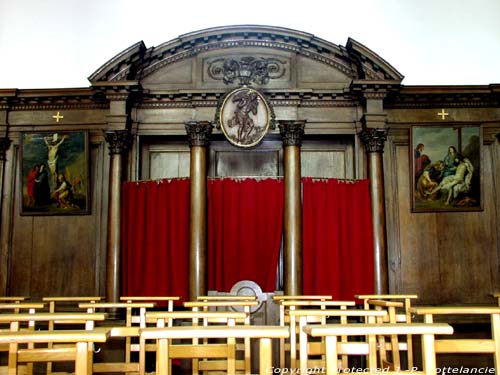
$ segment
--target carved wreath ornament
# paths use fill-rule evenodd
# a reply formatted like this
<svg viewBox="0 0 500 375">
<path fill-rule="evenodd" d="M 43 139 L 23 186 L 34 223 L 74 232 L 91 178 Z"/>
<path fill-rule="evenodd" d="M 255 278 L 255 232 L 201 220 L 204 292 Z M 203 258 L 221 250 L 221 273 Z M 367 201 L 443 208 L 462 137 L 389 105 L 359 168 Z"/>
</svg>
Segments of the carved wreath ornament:
<svg viewBox="0 0 500 375">
<path fill-rule="evenodd" d="M 258 58 L 249 56 L 238 59 L 228 58 L 222 58 L 216 59 L 208 63 L 208 75 L 215 80 L 221 80 L 226 84 L 232 84 L 239 78 L 239 85 L 249 85 L 253 83 L 261 85 L 268 83 L 270 79 L 277 79 L 283 77 L 286 71 L 284 66 L 286 62 L 273 58 Z"/>
</svg>

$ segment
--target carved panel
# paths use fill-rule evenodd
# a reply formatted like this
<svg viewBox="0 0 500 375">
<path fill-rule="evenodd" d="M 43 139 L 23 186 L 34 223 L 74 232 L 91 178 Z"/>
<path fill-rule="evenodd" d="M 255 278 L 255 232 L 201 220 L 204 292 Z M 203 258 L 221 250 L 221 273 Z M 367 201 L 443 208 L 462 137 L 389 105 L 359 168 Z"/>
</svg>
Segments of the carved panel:
<svg viewBox="0 0 500 375">
<path fill-rule="evenodd" d="M 214 80 L 222 80 L 225 85 L 229 84 L 238 83 L 241 85 L 248 85 L 252 84 L 265 85 L 272 79 L 279 79 L 283 77 L 287 71 L 287 61 L 278 59 L 273 57 L 268 57 L 245 56 L 241 57 L 224 57 L 212 59 L 206 61 L 207 76 Z"/>
<path fill-rule="evenodd" d="M 187 142 L 183 144 L 179 143 L 163 143 L 162 141 L 149 144 L 149 140 L 143 143 L 141 151 L 141 159 L 142 161 L 140 179 L 144 180 L 151 179 L 173 178 L 182 177 L 189 177 L 190 173 L 190 151 Z"/>
<path fill-rule="evenodd" d="M 343 139 L 339 137 L 339 139 L 327 141 L 311 141 L 305 140 L 301 148 L 301 175 L 304 177 L 327 178 L 348 179 L 354 178 L 354 141 L 352 137 L 346 137 Z"/>
<path fill-rule="evenodd" d="M 202 85 L 208 87 L 223 87 L 245 85 L 250 85 L 256 87 L 286 87 L 290 86 L 292 65 L 289 57 L 285 56 L 262 53 L 256 51 L 252 53 L 245 53 L 226 55 L 221 54 L 205 56 L 201 61 L 201 75 Z"/>
</svg>

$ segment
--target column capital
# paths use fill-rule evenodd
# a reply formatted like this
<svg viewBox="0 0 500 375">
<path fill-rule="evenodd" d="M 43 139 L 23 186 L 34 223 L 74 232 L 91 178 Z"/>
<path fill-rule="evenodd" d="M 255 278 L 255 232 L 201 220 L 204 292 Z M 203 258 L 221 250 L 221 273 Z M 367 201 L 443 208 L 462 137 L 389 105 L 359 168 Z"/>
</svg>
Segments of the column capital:
<svg viewBox="0 0 500 375">
<path fill-rule="evenodd" d="M 185 123 L 185 127 L 187 135 L 188 135 L 189 147 L 198 146 L 204 147 L 208 146 L 208 145 L 213 128 L 213 124 L 208 121 L 190 121 Z"/>
<path fill-rule="evenodd" d="M 365 128 L 358 134 L 365 147 L 367 153 L 371 153 L 372 152 L 383 153 L 384 149 L 384 145 L 387 138 L 387 129 L 383 128 Z"/>
<path fill-rule="evenodd" d="M 132 144 L 132 134 L 127 130 L 114 130 L 110 131 L 104 131 L 104 136 L 109 146 L 109 155 L 119 154 L 123 154 L 129 150 Z"/>
<path fill-rule="evenodd" d="M 304 120 L 279 120 L 278 122 L 281 138 L 282 136 L 283 146 L 301 146 L 303 138 L 305 125 L 306 121 Z"/>
<path fill-rule="evenodd" d="M 0 161 L 4 161 L 6 156 L 6 152 L 9 148 L 11 143 L 11 140 L 6 136 L 4 137 L 0 137 Z"/>
</svg>

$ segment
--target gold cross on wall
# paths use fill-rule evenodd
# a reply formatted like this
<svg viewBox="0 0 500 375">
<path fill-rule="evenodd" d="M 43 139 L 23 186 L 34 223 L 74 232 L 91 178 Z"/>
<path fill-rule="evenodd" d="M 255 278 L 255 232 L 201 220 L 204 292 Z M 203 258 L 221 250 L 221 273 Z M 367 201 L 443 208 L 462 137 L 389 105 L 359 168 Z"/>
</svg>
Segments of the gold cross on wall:
<svg viewBox="0 0 500 375">
<path fill-rule="evenodd" d="M 65 117 L 59 114 L 61 113 L 58 111 L 57 114 L 52 116 L 52 118 L 54 118 L 55 119 L 57 123 L 62 119 Z"/>
<path fill-rule="evenodd" d="M 446 116 L 447 116 L 450 114 L 444 111 L 446 110 L 442 109 L 441 112 L 437 113 L 438 116 L 441 116 L 441 119 L 444 120 Z"/>
</svg>

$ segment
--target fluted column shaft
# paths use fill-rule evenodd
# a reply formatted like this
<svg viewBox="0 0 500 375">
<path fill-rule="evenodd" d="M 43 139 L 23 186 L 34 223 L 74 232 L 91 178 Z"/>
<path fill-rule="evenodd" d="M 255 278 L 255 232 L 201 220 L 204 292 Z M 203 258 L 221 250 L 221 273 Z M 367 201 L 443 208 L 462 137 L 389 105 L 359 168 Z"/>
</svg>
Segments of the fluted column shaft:
<svg viewBox="0 0 500 375">
<path fill-rule="evenodd" d="M 192 121 L 185 124 L 186 131 L 188 135 L 190 150 L 190 233 L 189 266 L 189 296 L 190 300 L 195 300 L 198 296 L 207 294 L 207 173 L 206 169 L 207 161 L 206 157 L 209 140 L 213 127 L 212 123 L 205 121 Z"/>
<path fill-rule="evenodd" d="M 284 154 L 284 181 L 285 185 L 284 202 L 284 236 L 283 241 L 284 263 L 284 293 L 287 295 L 298 295 L 302 294 L 302 216 L 301 193 L 301 167 L 300 148 L 304 133 L 305 121 L 279 121 L 279 129 L 283 140 Z"/>
<path fill-rule="evenodd" d="M 126 130 L 119 130 L 115 131 L 105 131 L 104 136 L 109 145 L 110 163 L 109 188 L 108 213 L 107 250 L 106 265 L 106 300 L 109 302 L 118 302 L 120 297 L 121 257 L 121 187 L 123 171 L 123 154 L 127 152 L 131 145 L 132 141 L 131 134 Z"/>
<path fill-rule="evenodd" d="M 375 294 L 384 294 L 388 293 L 387 240 L 385 225 L 386 221 L 385 208 L 384 176 L 383 169 L 383 155 L 384 145 L 387 135 L 387 130 L 383 128 L 365 128 L 360 132 L 360 137 L 365 146 L 367 154 L 368 168 L 368 172 L 370 183 L 370 188 L 374 245 Z"/>
</svg>

